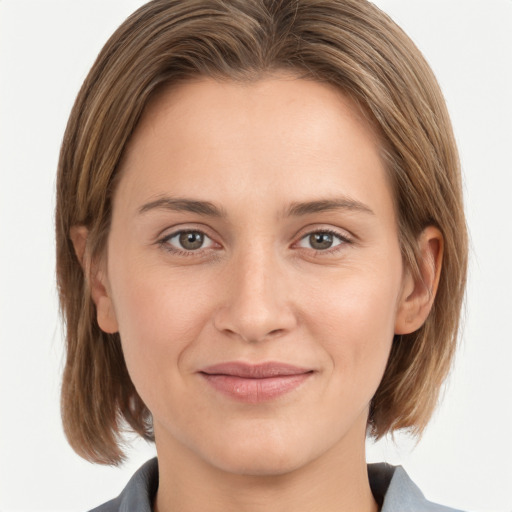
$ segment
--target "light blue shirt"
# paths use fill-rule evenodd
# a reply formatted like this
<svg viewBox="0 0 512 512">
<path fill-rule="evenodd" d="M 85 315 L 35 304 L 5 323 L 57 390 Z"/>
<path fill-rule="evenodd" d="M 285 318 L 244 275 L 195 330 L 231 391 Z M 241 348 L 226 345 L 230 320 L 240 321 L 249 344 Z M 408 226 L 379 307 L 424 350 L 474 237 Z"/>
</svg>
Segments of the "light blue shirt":
<svg viewBox="0 0 512 512">
<path fill-rule="evenodd" d="M 454 509 L 435 504 L 427 501 L 419 489 L 412 481 L 402 467 L 380 463 L 368 465 L 368 470 L 370 485 L 376 500 L 381 507 L 381 512 L 461 512 Z M 158 487 L 158 468 L 157 459 L 155 458 L 146 462 L 132 477 L 120 495 L 116 498 L 90 511 L 91 512 L 152 512 L 152 503 Z"/>
</svg>

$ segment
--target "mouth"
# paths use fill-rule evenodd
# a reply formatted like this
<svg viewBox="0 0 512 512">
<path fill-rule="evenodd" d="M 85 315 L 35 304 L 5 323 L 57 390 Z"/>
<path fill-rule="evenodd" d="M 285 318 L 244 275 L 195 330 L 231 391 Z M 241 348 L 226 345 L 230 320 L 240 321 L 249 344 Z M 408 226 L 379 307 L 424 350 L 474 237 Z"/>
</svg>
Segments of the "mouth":
<svg viewBox="0 0 512 512">
<path fill-rule="evenodd" d="M 240 402 L 255 403 L 271 401 L 298 388 L 313 375 L 314 370 L 277 362 L 269 362 L 255 365 L 237 362 L 229 362 L 215 365 L 202 369 L 199 373 L 212 388 L 226 396 Z"/>
</svg>

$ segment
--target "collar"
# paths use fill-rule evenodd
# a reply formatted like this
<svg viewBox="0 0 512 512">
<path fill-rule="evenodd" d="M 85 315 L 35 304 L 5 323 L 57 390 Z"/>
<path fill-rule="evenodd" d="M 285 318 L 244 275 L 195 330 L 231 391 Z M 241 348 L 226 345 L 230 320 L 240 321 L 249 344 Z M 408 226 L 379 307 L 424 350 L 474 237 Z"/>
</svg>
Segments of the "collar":
<svg viewBox="0 0 512 512">
<path fill-rule="evenodd" d="M 438 505 L 427 501 L 419 489 L 412 481 L 401 466 L 394 466 L 384 463 L 368 464 L 368 471 L 370 486 L 381 512 L 461 512 L 453 509 Z M 158 488 L 159 479 L 157 458 L 153 458 L 145 463 L 132 477 L 123 491 L 118 497 L 89 512 L 152 512 L 152 504 Z"/>
</svg>

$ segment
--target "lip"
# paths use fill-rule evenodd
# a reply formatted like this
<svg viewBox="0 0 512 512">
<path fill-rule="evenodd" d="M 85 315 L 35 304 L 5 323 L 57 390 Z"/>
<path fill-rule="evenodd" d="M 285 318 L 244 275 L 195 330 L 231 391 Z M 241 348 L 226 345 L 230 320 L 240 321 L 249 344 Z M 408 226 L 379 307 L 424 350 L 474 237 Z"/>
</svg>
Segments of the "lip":
<svg viewBox="0 0 512 512">
<path fill-rule="evenodd" d="M 271 401 L 296 389 L 312 376 L 314 370 L 278 362 L 267 362 L 260 364 L 251 364 L 239 362 L 227 362 L 203 368 L 199 373 L 212 388 L 237 401 L 248 403 L 255 403 Z"/>
</svg>

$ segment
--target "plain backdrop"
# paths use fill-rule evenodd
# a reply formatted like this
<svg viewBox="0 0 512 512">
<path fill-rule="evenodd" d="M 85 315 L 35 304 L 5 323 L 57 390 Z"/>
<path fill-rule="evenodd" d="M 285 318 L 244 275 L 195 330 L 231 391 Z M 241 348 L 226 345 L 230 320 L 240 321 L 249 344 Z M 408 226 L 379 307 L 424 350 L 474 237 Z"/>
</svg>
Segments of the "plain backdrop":
<svg viewBox="0 0 512 512">
<path fill-rule="evenodd" d="M 60 144 L 68 114 L 79 88 L 102 45 L 117 26 L 143 1 L 137 0 L 0 0 L 0 511 L 84 511 L 118 494 L 136 468 L 154 453 L 153 448 L 140 441 L 134 443 L 128 463 L 121 468 L 95 466 L 80 459 L 66 444 L 60 423 L 59 392 L 63 354 L 62 330 L 55 290 L 53 217 L 55 174 Z M 404 435 L 368 446 L 368 459 L 402 464 L 429 499 L 470 511 L 512 512 L 512 374 L 512 338 L 510 324 L 512 313 L 512 153 L 512 0 L 378 0 L 376 4 L 390 14 L 415 41 L 433 67 L 448 102 L 462 158 L 468 219 L 472 246 L 469 286 L 461 348 L 442 402 L 422 440 L 417 445 Z"/>
</svg>

